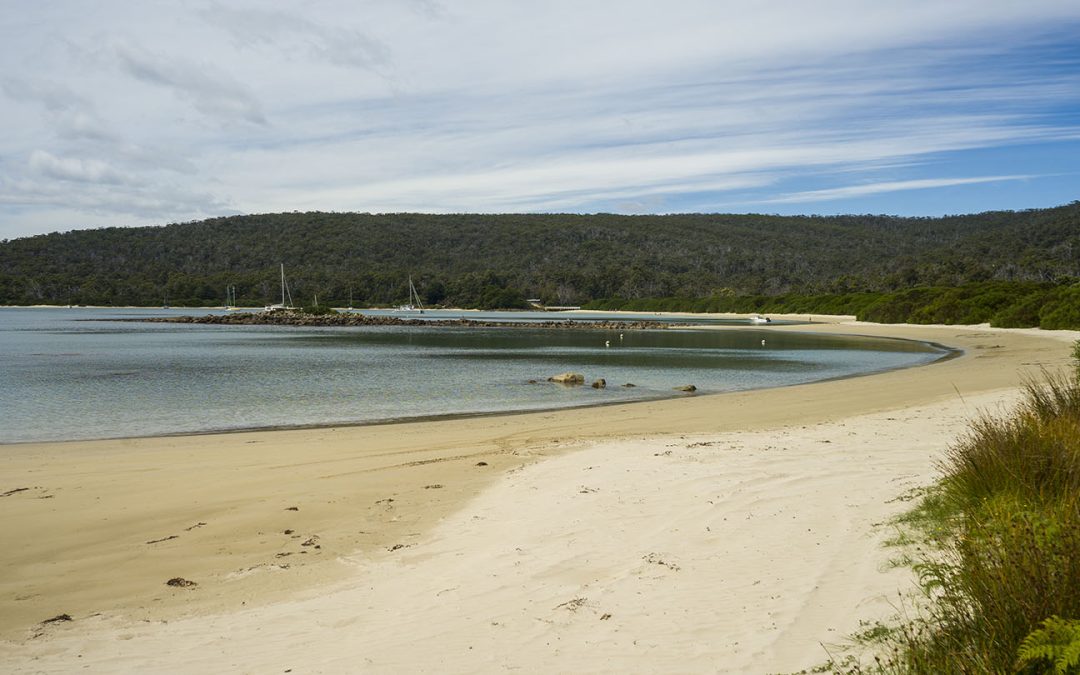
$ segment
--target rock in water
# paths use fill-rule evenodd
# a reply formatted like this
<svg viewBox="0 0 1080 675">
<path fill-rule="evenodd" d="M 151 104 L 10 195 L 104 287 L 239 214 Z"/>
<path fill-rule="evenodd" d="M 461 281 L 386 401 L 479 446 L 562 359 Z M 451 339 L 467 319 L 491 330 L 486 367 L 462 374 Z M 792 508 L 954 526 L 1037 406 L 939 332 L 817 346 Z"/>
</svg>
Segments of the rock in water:
<svg viewBox="0 0 1080 675">
<path fill-rule="evenodd" d="M 597 389 L 606 388 L 606 380 L 603 378 L 599 378 L 592 383 L 591 387 Z"/>
<path fill-rule="evenodd" d="M 685 385 L 672 388 L 677 391 L 688 392 L 695 392 L 697 389 L 695 385 L 689 384 L 690 385 Z"/>
<path fill-rule="evenodd" d="M 585 379 L 583 374 L 572 372 L 566 372 L 548 378 L 548 381 L 562 384 L 575 385 L 583 384 Z"/>
</svg>

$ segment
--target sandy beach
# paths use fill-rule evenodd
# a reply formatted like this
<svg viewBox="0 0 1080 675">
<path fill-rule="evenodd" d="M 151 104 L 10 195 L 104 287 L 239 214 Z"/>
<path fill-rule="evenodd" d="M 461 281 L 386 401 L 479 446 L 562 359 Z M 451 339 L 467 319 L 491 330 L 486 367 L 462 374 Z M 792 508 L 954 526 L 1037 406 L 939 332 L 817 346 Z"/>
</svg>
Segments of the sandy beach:
<svg viewBox="0 0 1080 675">
<path fill-rule="evenodd" d="M 980 411 L 1001 411 L 1014 402 L 1023 379 L 1065 366 L 1078 333 L 947 326 L 885 326 L 816 317 L 814 325 L 771 328 L 926 340 L 962 350 L 960 356 L 922 367 L 794 387 L 584 409 L 373 426 L 0 446 L 0 508 L 6 525 L 0 555 L 0 668 L 6 672 L 565 672 L 789 672 L 814 666 L 862 622 L 888 617 L 911 582 L 908 571 L 891 568 L 882 542 L 894 533 L 884 522 L 909 505 L 900 497 L 935 480 L 935 460 Z"/>
</svg>

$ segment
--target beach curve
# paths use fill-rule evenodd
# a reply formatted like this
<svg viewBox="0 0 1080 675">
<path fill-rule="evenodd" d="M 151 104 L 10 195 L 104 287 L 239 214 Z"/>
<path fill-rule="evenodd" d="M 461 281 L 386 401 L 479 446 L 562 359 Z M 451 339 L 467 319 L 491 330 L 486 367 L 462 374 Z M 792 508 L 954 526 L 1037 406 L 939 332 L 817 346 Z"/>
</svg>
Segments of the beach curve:
<svg viewBox="0 0 1080 675">
<path fill-rule="evenodd" d="M 787 388 L 574 410 L 396 425 L 18 446 L 1 460 L 16 492 L 3 498 L 12 545 L 3 555 L 1 664 L 10 671 L 61 671 L 75 663 L 119 663 L 165 671 L 233 663 L 261 671 L 301 656 L 289 650 L 290 637 L 325 646 L 318 670 L 341 673 L 367 658 L 368 670 L 496 670 L 554 664 L 588 670 L 650 670 L 766 664 L 789 669 L 824 659 L 818 643 L 847 629 L 837 618 L 880 595 L 875 589 L 904 582 L 878 570 L 882 555 L 869 526 L 898 507 L 885 501 L 932 478 L 934 458 L 977 410 L 1009 403 L 1023 379 L 1066 363 L 1073 334 L 966 327 L 881 326 L 843 322 L 790 329 L 921 339 L 965 350 L 961 357 L 923 367 Z M 229 648 L 197 648 L 229 626 Z M 748 514 L 753 527 L 736 528 L 726 514 Z M 197 581 L 195 588 L 165 586 L 174 576 Z M 342 635 L 367 636 L 348 649 Z M 40 624 L 66 612 L 75 621 Z M 424 650 L 403 636 L 425 636 Z M 731 602 L 753 608 L 745 617 Z M 800 527 L 781 526 L 789 515 Z M 103 642 L 122 633 L 132 639 Z"/>
</svg>

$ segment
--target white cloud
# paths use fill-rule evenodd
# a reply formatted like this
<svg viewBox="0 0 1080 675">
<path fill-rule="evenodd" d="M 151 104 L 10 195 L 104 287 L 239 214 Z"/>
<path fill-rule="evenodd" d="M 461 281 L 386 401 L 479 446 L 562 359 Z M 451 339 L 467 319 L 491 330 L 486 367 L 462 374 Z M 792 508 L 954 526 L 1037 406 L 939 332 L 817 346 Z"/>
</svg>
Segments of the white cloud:
<svg viewBox="0 0 1080 675">
<path fill-rule="evenodd" d="M 166 56 L 151 52 L 133 44 L 119 43 L 113 50 L 122 69 L 137 80 L 171 90 L 180 98 L 190 100 L 196 109 L 207 115 L 227 119 L 238 119 L 261 125 L 267 122 L 259 102 L 247 88 L 227 74 L 209 63 L 197 63 L 175 55 Z"/>
<path fill-rule="evenodd" d="M 759 203 L 802 203 L 831 200 L 891 192 L 926 189 L 1007 181 L 1029 180 L 1039 177 L 1031 175 L 1005 175 L 995 176 L 920 179 L 897 181 L 889 181 L 876 183 L 853 185 L 836 188 L 799 192 L 765 200 Z"/>
<path fill-rule="evenodd" d="M 38 232 L 70 229 L 74 227 L 119 226 L 162 224 L 176 219 L 172 215 L 162 218 L 162 214 L 184 213 L 196 218 L 238 213 L 228 202 L 209 192 L 194 192 L 168 184 L 130 185 L 126 184 L 86 183 L 82 190 L 73 190 L 68 182 L 42 182 L 31 177 L 15 181 L 0 181 L 0 208 L 20 215 L 9 231 L 4 231 L 4 237 L 29 235 Z"/>
<path fill-rule="evenodd" d="M 71 158 L 60 158 L 41 150 L 36 150 L 30 155 L 29 166 L 33 171 L 45 177 L 60 180 L 93 183 L 123 184 L 132 182 L 131 178 L 124 175 L 106 163 L 98 160 Z"/>
<path fill-rule="evenodd" d="M 17 77 L 7 77 L 0 83 L 0 87 L 8 97 L 23 102 L 38 102 L 51 112 L 66 111 L 89 107 L 89 102 L 70 88 L 61 84 L 41 80 L 35 81 L 30 81 Z"/>
<path fill-rule="evenodd" d="M 208 22 L 227 31 L 241 48 L 258 47 L 275 51 L 294 50 L 337 65 L 365 68 L 385 67 L 390 59 L 390 49 L 385 43 L 355 28 L 322 25 L 305 17 L 301 12 L 245 8 L 230 8 L 217 3 L 201 12 Z"/>
</svg>

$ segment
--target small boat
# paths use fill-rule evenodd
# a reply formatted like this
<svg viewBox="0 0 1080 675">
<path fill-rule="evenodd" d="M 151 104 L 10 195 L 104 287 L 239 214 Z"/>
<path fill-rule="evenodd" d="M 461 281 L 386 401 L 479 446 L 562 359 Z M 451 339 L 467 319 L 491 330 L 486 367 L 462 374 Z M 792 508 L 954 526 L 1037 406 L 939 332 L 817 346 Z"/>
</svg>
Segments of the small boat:
<svg viewBox="0 0 1080 675">
<path fill-rule="evenodd" d="M 286 282 L 283 262 L 281 265 L 281 302 L 279 303 L 265 306 L 264 311 L 269 312 L 284 311 L 293 309 L 292 304 L 291 292 L 289 290 Z M 288 303 L 286 303 L 286 296 L 288 299 Z"/>
<path fill-rule="evenodd" d="M 410 276 L 408 281 L 409 289 L 409 298 L 406 304 L 401 305 L 396 308 L 397 311 L 402 312 L 409 312 L 424 313 L 424 308 L 417 291 Z"/>
<path fill-rule="evenodd" d="M 758 314 L 750 316 L 748 320 L 750 324 L 766 324 L 771 323 L 771 319 Z"/>
</svg>

